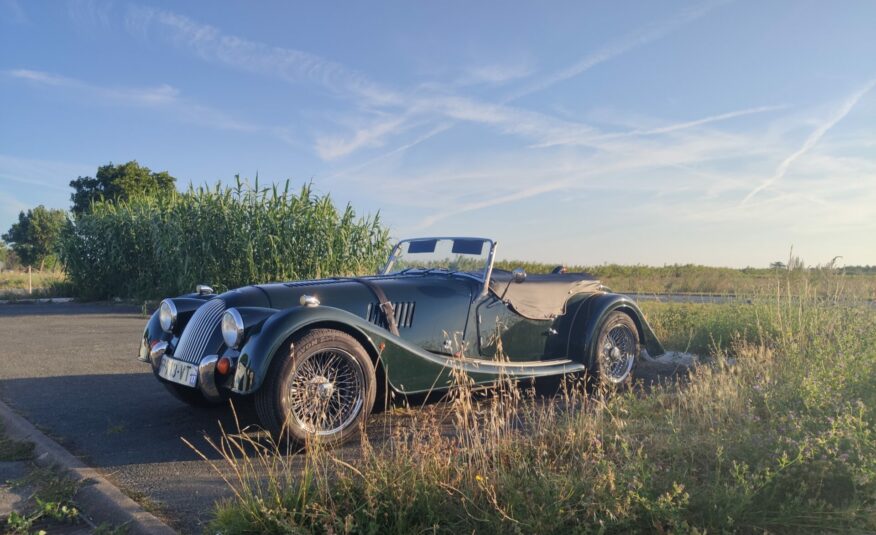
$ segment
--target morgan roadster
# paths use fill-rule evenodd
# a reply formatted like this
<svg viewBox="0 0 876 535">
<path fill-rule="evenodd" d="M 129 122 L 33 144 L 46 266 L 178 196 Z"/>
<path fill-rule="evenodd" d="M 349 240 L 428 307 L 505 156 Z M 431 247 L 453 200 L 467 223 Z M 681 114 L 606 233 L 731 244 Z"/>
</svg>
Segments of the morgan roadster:
<svg viewBox="0 0 876 535">
<path fill-rule="evenodd" d="M 528 275 L 521 268 L 510 272 L 493 268 L 497 244 L 488 238 L 436 238 L 406 239 L 395 245 L 384 268 L 376 276 L 333 278 L 247 286 L 217 295 L 209 287 L 199 285 L 194 293 L 163 300 L 145 328 L 138 359 L 151 365 L 154 374 L 178 399 L 195 406 L 218 404 L 233 396 L 251 399 L 261 424 L 275 436 L 284 436 L 301 443 L 316 435 L 333 444 L 348 439 L 372 412 L 379 392 L 408 395 L 448 389 L 453 369 L 464 371 L 477 384 L 488 385 L 502 377 L 522 380 L 582 373 L 608 388 L 626 382 L 641 354 L 659 355 L 665 352 L 634 302 L 610 291 L 590 275 L 556 269 L 554 274 Z"/>
</svg>

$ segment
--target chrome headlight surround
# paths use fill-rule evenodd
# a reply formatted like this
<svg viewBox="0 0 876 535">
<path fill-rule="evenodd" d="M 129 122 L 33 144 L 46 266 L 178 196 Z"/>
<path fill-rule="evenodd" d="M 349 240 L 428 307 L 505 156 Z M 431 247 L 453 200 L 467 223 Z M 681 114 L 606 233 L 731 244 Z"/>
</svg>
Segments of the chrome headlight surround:
<svg viewBox="0 0 876 535">
<path fill-rule="evenodd" d="M 171 333 L 173 328 L 176 323 L 178 314 L 177 309 L 172 300 L 166 299 L 161 302 L 159 309 L 159 320 L 161 328 L 164 332 Z"/>
<path fill-rule="evenodd" d="M 240 314 L 235 308 L 230 308 L 223 314 L 221 324 L 221 329 L 224 342 L 230 348 L 237 349 L 243 340 L 244 332 L 244 323 Z"/>
</svg>

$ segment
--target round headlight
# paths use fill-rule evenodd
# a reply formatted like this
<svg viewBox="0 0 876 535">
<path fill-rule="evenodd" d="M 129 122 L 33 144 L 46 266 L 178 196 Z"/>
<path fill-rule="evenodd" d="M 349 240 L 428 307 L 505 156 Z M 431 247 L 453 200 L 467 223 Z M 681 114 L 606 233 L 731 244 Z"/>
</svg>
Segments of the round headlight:
<svg viewBox="0 0 876 535">
<path fill-rule="evenodd" d="M 236 309 L 232 308 L 225 312 L 222 318 L 221 327 L 222 334 L 225 344 L 230 348 L 235 349 L 239 346 L 243 339 L 244 331 L 244 326 L 242 318 L 239 312 Z"/>
<path fill-rule="evenodd" d="M 174 304 L 171 300 L 165 300 L 161 302 L 159 310 L 159 317 L 160 325 L 163 331 L 170 333 L 176 322 L 177 318 L 177 310 Z"/>
</svg>

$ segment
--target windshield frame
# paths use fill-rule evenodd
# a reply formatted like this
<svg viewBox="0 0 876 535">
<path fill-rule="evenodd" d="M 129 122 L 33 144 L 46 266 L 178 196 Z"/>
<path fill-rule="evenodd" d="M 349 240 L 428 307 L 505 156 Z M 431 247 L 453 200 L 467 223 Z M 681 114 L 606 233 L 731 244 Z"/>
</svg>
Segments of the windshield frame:
<svg viewBox="0 0 876 535">
<path fill-rule="evenodd" d="M 468 272 L 456 272 L 456 274 L 463 276 L 471 277 L 482 283 L 481 296 L 487 292 L 495 258 L 497 242 L 489 238 L 454 236 L 436 236 L 434 237 L 426 237 L 402 239 L 393 247 L 388 260 L 384 267 L 379 271 L 378 275 L 391 275 L 390 271 L 397 259 L 398 254 L 403 244 L 415 241 L 426 240 L 481 240 L 489 244 L 489 250 L 484 267 L 479 276 Z"/>
</svg>

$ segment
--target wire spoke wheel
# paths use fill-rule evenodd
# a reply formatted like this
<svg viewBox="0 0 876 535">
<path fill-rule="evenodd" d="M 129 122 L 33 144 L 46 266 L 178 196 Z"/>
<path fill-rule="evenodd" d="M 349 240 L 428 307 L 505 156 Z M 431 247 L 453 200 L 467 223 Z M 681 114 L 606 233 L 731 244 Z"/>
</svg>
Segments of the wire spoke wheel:
<svg viewBox="0 0 876 535">
<path fill-rule="evenodd" d="M 598 348 L 600 364 L 600 374 L 604 382 L 616 384 L 624 382 L 631 374 L 639 349 L 639 339 L 637 330 L 628 316 L 620 313 L 612 320 L 607 321 L 602 331 Z"/>
<path fill-rule="evenodd" d="M 349 426 L 358 416 L 365 402 L 366 392 L 365 372 L 357 359 L 343 348 L 327 348 L 300 357 L 289 381 L 288 400 L 288 410 L 296 425 L 308 433 L 319 436 L 327 436 L 339 433 Z"/>
</svg>

